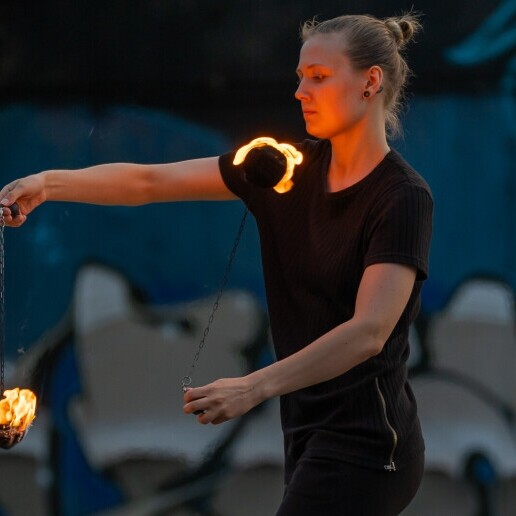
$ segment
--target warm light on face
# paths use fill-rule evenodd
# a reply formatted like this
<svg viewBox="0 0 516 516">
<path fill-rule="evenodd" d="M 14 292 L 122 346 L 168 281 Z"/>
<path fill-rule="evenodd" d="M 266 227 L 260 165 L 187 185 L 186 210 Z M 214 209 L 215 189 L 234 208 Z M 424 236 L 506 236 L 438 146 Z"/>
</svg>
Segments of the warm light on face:
<svg viewBox="0 0 516 516">
<path fill-rule="evenodd" d="M 292 145 L 284 143 L 278 143 L 275 139 L 268 137 L 260 137 L 253 140 L 248 144 L 238 149 L 233 162 L 234 165 L 239 165 L 243 163 L 250 150 L 257 147 L 270 146 L 281 152 L 286 159 L 286 170 L 284 175 L 275 187 L 272 188 L 279 193 L 284 193 L 289 191 L 293 185 L 292 179 L 295 166 L 301 163 L 303 159 L 303 155 Z"/>
<path fill-rule="evenodd" d="M 21 389 L 17 388 L 4 391 L 4 397 L 0 401 L 0 447 L 8 448 L 20 441 L 31 424 L 35 417 L 36 403 L 36 397 L 34 393 L 28 389 Z"/>
<path fill-rule="evenodd" d="M 350 59 L 344 51 L 342 38 L 336 34 L 317 34 L 309 38 L 302 46 L 297 71 L 300 81 L 299 86 L 295 94 L 296 99 L 300 101 L 307 132 L 311 135 L 321 139 L 332 139 L 344 135 L 348 137 L 349 133 L 362 125 L 362 121 L 371 114 L 370 102 L 364 102 L 363 94 L 369 79 L 366 71 L 356 70 L 352 65 Z"/>
</svg>

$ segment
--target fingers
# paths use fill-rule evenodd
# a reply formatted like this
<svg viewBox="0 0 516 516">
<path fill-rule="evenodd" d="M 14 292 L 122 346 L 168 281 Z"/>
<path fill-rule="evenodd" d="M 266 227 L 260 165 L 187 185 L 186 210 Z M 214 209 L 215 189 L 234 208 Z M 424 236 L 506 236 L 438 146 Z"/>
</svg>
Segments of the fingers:
<svg viewBox="0 0 516 516">
<path fill-rule="evenodd" d="M 216 425 L 223 423 L 230 420 L 231 418 L 224 414 L 219 413 L 219 411 L 215 409 L 208 409 L 197 412 L 192 413 L 197 416 L 197 421 L 201 424 L 206 425 L 210 423 Z"/>
<path fill-rule="evenodd" d="M 15 201 L 15 194 L 13 193 L 16 188 L 17 181 L 16 181 L 4 187 L 0 192 L 0 206 L 5 224 L 11 226 L 19 226 L 26 220 L 26 216 L 22 214 L 20 207 Z"/>
<path fill-rule="evenodd" d="M 198 394 L 198 392 L 200 389 L 186 388 L 184 392 L 185 392 L 184 397 L 185 404 L 183 408 L 184 412 L 188 414 L 192 414 L 197 416 L 201 416 L 207 412 L 207 398 Z M 198 418 L 199 422 L 204 422 L 205 417 L 203 420 Z"/>
<path fill-rule="evenodd" d="M 212 423 L 213 424 L 219 424 L 232 419 L 226 415 L 219 403 L 208 397 L 209 388 L 205 386 L 206 387 L 192 388 L 185 388 L 184 400 L 186 404 L 184 405 L 183 410 L 186 414 L 192 414 L 196 416 L 199 423 L 204 425 Z"/>
<path fill-rule="evenodd" d="M 204 424 L 218 424 L 242 415 L 248 411 L 256 404 L 250 395 L 252 389 L 244 376 L 243 378 L 220 379 L 202 387 L 192 388 L 185 388 L 184 397 L 185 404 L 183 408 L 184 412 L 188 414 L 196 414 L 199 423 Z"/>
<path fill-rule="evenodd" d="M 9 207 L 13 205 L 17 199 L 17 196 L 15 192 L 17 184 L 18 184 L 18 180 L 17 180 L 5 186 L 0 192 L 0 204 L 3 206 Z"/>
<path fill-rule="evenodd" d="M 10 206 L 1 206 L 2 216 L 3 214 L 4 218 L 9 217 L 12 219 L 18 216 L 20 216 L 20 211 L 17 205 L 12 205 Z"/>
<path fill-rule="evenodd" d="M 13 204 L 0 207 L 2 213 L 4 224 L 10 226 L 19 226 L 25 222 L 27 217 L 21 213 L 21 211 L 17 203 L 13 203 Z"/>
</svg>

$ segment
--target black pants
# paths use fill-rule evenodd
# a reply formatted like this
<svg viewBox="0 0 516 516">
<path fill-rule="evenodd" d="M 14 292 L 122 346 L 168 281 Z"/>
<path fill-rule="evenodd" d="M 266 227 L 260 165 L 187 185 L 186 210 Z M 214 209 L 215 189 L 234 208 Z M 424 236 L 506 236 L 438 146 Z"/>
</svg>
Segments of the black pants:
<svg viewBox="0 0 516 516">
<path fill-rule="evenodd" d="M 401 469 L 395 472 L 376 470 L 328 459 L 301 459 L 298 464 L 289 484 L 286 488 L 283 500 L 276 516 L 397 516 L 411 501 L 419 488 L 424 468 L 424 458 L 422 454 Z"/>
</svg>

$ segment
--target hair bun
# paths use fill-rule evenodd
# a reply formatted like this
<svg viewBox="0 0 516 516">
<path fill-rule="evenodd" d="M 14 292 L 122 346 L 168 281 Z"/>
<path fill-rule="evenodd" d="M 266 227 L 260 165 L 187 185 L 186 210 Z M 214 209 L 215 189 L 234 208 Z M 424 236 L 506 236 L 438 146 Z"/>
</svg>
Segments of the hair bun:
<svg viewBox="0 0 516 516">
<path fill-rule="evenodd" d="M 410 14 L 399 17 L 392 17 L 385 20 L 384 23 L 393 36 L 399 50 L 403 49 L 407 43 L 411 41 L 416 33 L 420 30 L 421 26 L 416 15 Z"/>
</svg>

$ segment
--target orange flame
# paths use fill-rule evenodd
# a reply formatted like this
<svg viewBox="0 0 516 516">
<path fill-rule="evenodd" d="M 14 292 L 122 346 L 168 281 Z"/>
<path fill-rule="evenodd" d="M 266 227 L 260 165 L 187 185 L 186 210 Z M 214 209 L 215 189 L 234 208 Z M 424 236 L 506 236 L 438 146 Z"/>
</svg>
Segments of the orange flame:
<svg viewBox="0 0 516 516">
<path fill-rule="evenodd" d="M 0 425 L 7 425 L 15 429 L 20 432 L 24 432 L 31 424 L 35 417 L 36 401 L 36 397 L 34 393 L 28 389 L 21 389 L 17 387 L 13 389 L 4 391 L 4 398 L 0 400 Z"/>
<path fill-rule="evenodd" d="M 303 155 L 292 145 L 284 143 L 278 143 L 275 139 L 268 137 L 260 137 L 251 141 L 249 144 L 245 145 L 237 150 L 233 163 L 235 166 L 243 163 L 249 151 L 254 148 L 268 145 L 274 148 L 283 154 L 286 160 L 286 170 L 284 175 L 277 185 L 273 188 L 279 193 L 284 193 L 289 191 L 293 185 L 292 178 L 294 174 L 294 170 L 295 166 L 300 164 L 303 160 Z"/>
</svg>

